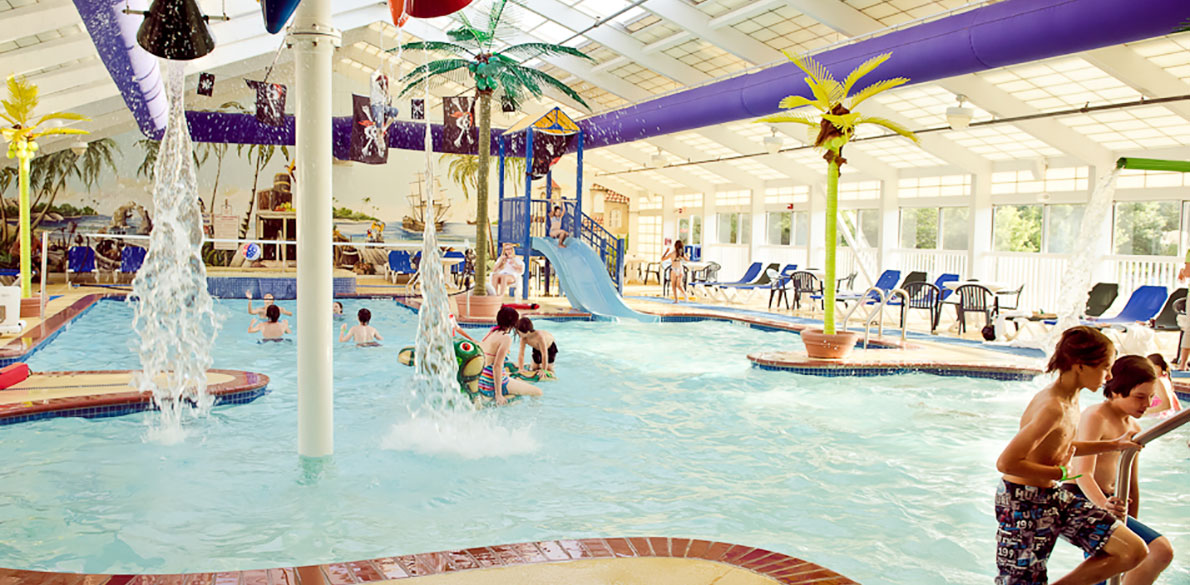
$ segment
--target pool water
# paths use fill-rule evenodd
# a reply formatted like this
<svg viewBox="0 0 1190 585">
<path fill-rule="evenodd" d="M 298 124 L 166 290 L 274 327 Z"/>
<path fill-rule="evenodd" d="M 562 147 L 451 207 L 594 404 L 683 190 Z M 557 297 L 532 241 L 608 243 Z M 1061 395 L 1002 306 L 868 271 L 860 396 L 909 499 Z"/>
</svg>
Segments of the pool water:
<svg viewBox="0 0 1190 585">
<path fill-rule="evenodd" d="M 254 370 L 271 376 L 270 393 L 250 404 L 216 408 L 209 419 L 190 424 L 191 436 L 181 444 L 165 445 L 146 439 L 147 413 L 107 419 L 57 419 L 0 427 L 0 527 L 0 566 L 37 570 L 172 573 L 290 566 L 554 538 L 652 535 L 707 538 L 767 548 L 814 561 L 865 584 L 986 583 L 994 576 L 994 460 L 1014 432 L 1026 402 L 1041 384 L 913 375 L 866 378 L 819 378 L 751 368 L 748 351 L 801 347 L 798 336 L 718 322 L 658 324 L 590 322 L 539 322 L 559 340 L 558 381 L 544 383 L 545 397 L 435 422 L 409 415 L 411 369 L 396 364 L 395 350 L 411 343 L 417 315 L 387 300 L 347 300 L 348 316 L 366 305 L 385 340 L 384 348 L 335 347 L 335 457 L 321 480 L 308 481 L 296 457 L 296 345 L 255 343 L 244 301 L 220 301 L 216 308 L 225 322 L 214 350 L 215 367 Z M 1188 448 L 1181 432 L 1147 448 L 1141 459 L 1141 516 L 1173 540 L 1176 559 L 1161 583 L 1190 583 L 1190 497 L 1184 494 Z M 130 347 L 130 305 L 101 301 L 29 361 L 34 370 L 135 369 L 138 361 Z M 1059 575 L 1080 561 L 1072 546 L 1059 545 L 1050 574 Z M 1084 393 L 1084 406 L 1099 398 Z"/>
</svg>

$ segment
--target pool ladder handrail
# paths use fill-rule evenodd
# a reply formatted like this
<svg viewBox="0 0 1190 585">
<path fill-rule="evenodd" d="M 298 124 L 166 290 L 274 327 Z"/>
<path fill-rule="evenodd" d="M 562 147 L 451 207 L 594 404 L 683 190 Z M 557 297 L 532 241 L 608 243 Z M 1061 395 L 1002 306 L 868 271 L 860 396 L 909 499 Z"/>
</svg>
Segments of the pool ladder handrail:
<svg viewBox="0 0 1190 585">
<path fill-rule="evenodd" d="M 887 305 L 893 298 L 898 295 L 902 297 L 902 302 L 906 304 L 910 301 L 908 294 L 903 288 L 894 288 L 888 292 L 888 295 L 882 299 L 876 309 L 879 318 L 878 325 L 878 336 L 883 338 L 883 330 L 884 310 Z M 869 321 L 865 326 L 864 348 L 867 349 L 868 345 L 870 323 L 871 319 L 869 314 Z M 901 341 L 904 342 L 906 335 L 905 329 L 902 326 L 901 335 Z"/>
<path fill-rule="evenodd" d="M 1190 408 L 1184 408 L 1180 412 L 1160 423 L 1135 435 L 1133 441 L 1143 446 L 1190 421 Z M 1126 502 L 1130 497 L 1130 487 L 1132 463 L 1139 451 L 1134 449 L 1122 451 L 1117 468 L 1117 490 L 1116 497 Z M 1120 585 L 1122 581 L 1122 575 L 1116 575 L 1109 579 L 1109 585 Z M 1177 400 L 1176 393 L 1173 399 Z"/>
<path fill-rule="evenodd" d="M 853 313 L 862 306 L 866 306 L 868 297 L 870 293 L 875 293 L 882 304 L 884 300 L 884 290 L 877 287 L 873 286 L 867 289 L 859 298 L 856 304 L 848 310 L 844 317 L 842 331 L 848 331 L 848 323 Z M 866 324 L 874 314 L 869 312 L 864 320 Z"/>
</svg>

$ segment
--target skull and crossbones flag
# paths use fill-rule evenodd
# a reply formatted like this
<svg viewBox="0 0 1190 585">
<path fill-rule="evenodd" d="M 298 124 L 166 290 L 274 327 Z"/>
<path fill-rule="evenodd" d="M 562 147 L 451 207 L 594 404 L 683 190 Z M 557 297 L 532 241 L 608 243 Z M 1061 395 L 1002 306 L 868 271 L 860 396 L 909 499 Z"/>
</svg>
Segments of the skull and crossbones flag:
<svg viewBox="0 0 1190 585">
<path fill-rule="evenodd" d="M 369 96 L 353 95 L 353 122 L 350 137 L 350 159 L 359 162 L 370 164 L 382 164 L 387 162 L 387 142 L 385 136 L 386 127 L 383 122 L 377 122 L 373 117 L 372 101 Z"/>
<path fill-rule="evenodd" d="M 213 91 L 215 80 L 215 76 L 210 73 L 204 72 L 200 74 L 196 92 L 199 95 L 207 96 L 209 97 L 213 95 Z"/>
<path fill-rule="evenodd" d="M 410 106 L 410 111 L 411 119 L 416 120 L 425 120 L 425 100 L 421 98 L 416 98 L 411 100 Z"/>
<path fill-rule="evenodd" d="M 443 97 L 443 112 L 444 116 L 442 152 L 458 154 L 477 154 L 478 134 L 474 122 L 474 110 L 475 98 L 468 96 Z"/>
<path fill-rule="evenodd" d="M 275 126 L 284 126 L 286 97 L 287 89 L 285 85 L 252 80 L 245 80 L 247 84 L 256 91 L 256 118 L 260 123 Z"/>
</svg>

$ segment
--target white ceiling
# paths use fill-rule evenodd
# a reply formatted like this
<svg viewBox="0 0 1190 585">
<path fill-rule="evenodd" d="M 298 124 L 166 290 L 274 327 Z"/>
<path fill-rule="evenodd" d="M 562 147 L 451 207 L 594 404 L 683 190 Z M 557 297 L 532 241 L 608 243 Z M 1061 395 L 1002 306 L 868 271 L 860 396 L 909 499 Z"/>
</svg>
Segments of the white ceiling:
<svg viewBox="0 0 1190 585">
<path fill-rule="evenodd" d="M 551 58 L 535 64 L 575 88 L 592 107 L 591 112 L 557 94 L 538 107 L 560 105 L 576 118 L 613 109 L 785 59 L 780 51 L 812 52 L 862 36 L 992 2 L 966 4 L 960 0 L 648 0 L 607 21 L 601 20 L 630 5 L 627 0 L 526 0 L 511 13 L 518 37 L 509 41 L 541 40 L 577 46 L 596 61 L 588 64 L 571 58 Z M 923 134 L 921 148 L 895 137 L 849 145 L 850 179 L 895 179 L 1027 169 L 1043 156 L 1050 167 L 1104 165 L 1121 155 L 1190 158 L 1190 101 Z M 975 122 L 1151 98 L 1190 94 L 1190 32 L 906 87 L 867 102 L 865 110 L 916 129 L 945 126 L 945 110 L 963 93 L 976 111 Z M 730 185 L 751 189 L 822 182 L 824 165 L 816 152 L 804 150 L 727 161 L 708 160 L 764 152 L 763 140 L 772 130 L 767 126 L 740 121 L 589 151 L 586 158 L 599 183 L 627 192 L 712 191 Z M 94 118 L 86 125 L 97 136 L 110 136 L 136 128 L 70 0 L 0 0 L 0 72 L 25 74 L 42 89 L 41 111 L 76 111 Z M 424 59 L 420 54 L 401 59 L 384 51 L 403 41 L 445 39 L 444 31 L 456 24 L 452 17 L 410 21 L 401 32 L 390 24 L 387 6 L 377 0 L 334 0 L 335 26 L 344 31 L 343 46 L 335 55 L 335 72 L 363 82 L 377 67 L 396 78 Z M 250 100 L 244 84 L 223 83 L 225 79 L 244 76 L 261 78 L 283 42 L 282 36 L 266 35 L 256 0 L 199 0 L 205 13 L 229 15 L 231 21 L 210 23 L 218 46 L 212 54 L 188 64 L 188 72 L 213 71 L 221 79 L 216 97 L 191 100 L 193 107 L 212 108 L 227 100 Z M 787 147 L 808 141 L 801 126 L 776 129 Z M 621 173 L 648 167 L 659 150 L 669 164 L 707 160 L 704 164 Z M 273 79 L 292 80 L 291 55 L 282 50 Z M 438 96 L 464 93 L 465 87 L 448 81 L 431 89 Z M 496 113 L 493 126 L 509 126 L 517 119 Z M 132 8 L 145 8 L 146 0 L 129 1 Z M 49 142 L 47 152 L 66 146 Z"/>
</svg>

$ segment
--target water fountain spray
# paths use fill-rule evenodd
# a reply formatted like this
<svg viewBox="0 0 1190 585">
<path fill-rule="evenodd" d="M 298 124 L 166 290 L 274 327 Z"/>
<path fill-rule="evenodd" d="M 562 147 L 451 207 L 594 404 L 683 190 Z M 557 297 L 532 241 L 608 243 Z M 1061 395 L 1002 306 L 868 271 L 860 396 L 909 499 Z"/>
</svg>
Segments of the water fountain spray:
<svg viewBox="0 0 1190 585">
<path fill-rule="evenodd" d="M 169 443 L 182 439 L 181 424 L 185 414 L 201 416 L 208 412 L 214 398 L 207 394 L 206 370 L 212 365 L 211 351 L 219 326 L 207 288 L 205 267 L 201 255 L 203 232 L 192 145 L 184 110 L 184 63 L 163 59 L 170 112 L 155 165 L 155 181 L 152 189 L 155 221 L 145 262 L 134 278 L 132 300 L 135 304 L 133 327 L 140 337 L 138 350 L 142 368 L 135 381 L 138 388 L 151 390 L 161 414 L 151 432 Z M 149 52 L 172 59 L 191 59 L 210 51 L 213 46 L 201 18 L 193 1 L 155 0 L 137 38 Z M 202 30 L 183 37 L 168 24 L 175 21 L 197 22 Z M 187 38 L 195 34 L 204 43 L 187 43 Z"/>
</svg>

